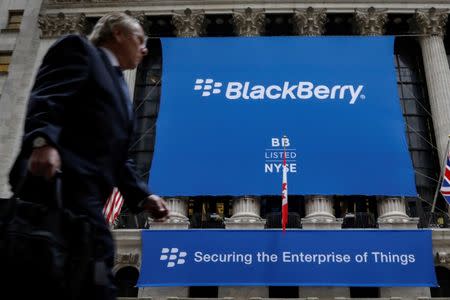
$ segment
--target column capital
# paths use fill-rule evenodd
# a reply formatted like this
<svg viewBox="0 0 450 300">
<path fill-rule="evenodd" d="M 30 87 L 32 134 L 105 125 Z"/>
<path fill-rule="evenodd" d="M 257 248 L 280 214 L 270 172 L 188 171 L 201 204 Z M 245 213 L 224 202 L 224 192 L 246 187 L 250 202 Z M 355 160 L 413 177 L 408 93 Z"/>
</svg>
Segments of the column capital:
<svg viewBox="0 0 450 300">
<path fill-rule="evenodd" d="M 197 37 L 203 34 L 205 30 L 205 15 L 203 10 L 199 11 L 193 11 L 188 8 L 181 12 L 173 11 L 172 22 L 176 29 L 175 32 L 176 36 L 181 37 Z"/>
<path fill-rule="evenodd" d="M 356 31 L 361 35 L 366 36 L 370 36 L 383 35 L 385 31 L 385 25 L 387 21 L 387 9 L 376 9 L 373 7 L 366 9 L 355 9 L 355 19 Z"/>
<path fill-rule="evenodd" d="M 442 252 L 436 252 L 435 257 L 434 255 L 434 260 L 436 265 L 441 265 L 450 266 L 450 253 L 445 252 L 441 251 Z"/>
<path fill-rule="evenodd" d="M 86 18 L 85 14 L 81 13 L 73 14 L 65 14 L 61 12 L 57 14 L 40 15 L 38 21 L 39 28 L 41 29 L 41 38 L 56 38 L 65 34 L 77 33 L 81 33 L 84 31 L 86 23 Z"/>
<path fill-rule="evenodd" d="M 144 11 L 134 11 L 126 10 L 124 13 L 136 19 L 140 24 L 144 30 L 144 32 L 148 32 L 149 22 L 148 22 Z"/>
<path fill-rule="evenodd" d="M 428 35 L 439 36 L 444 36 L 446 31 L 446 22 L 447 24 L 449 9 L 442 9 L 430 8 L 429 10 L 425 10 L 417 9 L 412 20 L 412 29 L 422 34 Z"/>
<path fill-rule="evenodd" d="M 324 26 L 328 19 L 326 15 L 326 9 L 314 9 L 313 7 L 309 7 L 305 9 L 295 9 L 293 18 L 294 24 L 294 32 L 299 35 L 306 36 L 318 36 L 324 34 Z"/>
<path fill-rule="evenodd" d="M 256 10 L 249 7 L 244 10 L 233 10 L 233 18 L 234 22 L 235 30 L 238 36 L 260 36 L 264 32 L 265 28 L 265 10 L 261 9 Z"/>
</svg>

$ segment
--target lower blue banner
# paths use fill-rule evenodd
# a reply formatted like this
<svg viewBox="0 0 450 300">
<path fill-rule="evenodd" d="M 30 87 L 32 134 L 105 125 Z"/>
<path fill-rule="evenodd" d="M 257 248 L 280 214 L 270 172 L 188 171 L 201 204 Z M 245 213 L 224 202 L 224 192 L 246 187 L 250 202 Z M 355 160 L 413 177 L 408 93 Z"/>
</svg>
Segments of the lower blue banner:
<svg viewBox="0 0 450 300">
<path fill-rule="evenodd" d="M 303 230 L 283 232 L 272 230 L 148 230 L 142 232 L 142 263 L 138 287 L 159 286 L 376 286 L 437 286 L 433 263 L 431 230 Z"/>
</svg>

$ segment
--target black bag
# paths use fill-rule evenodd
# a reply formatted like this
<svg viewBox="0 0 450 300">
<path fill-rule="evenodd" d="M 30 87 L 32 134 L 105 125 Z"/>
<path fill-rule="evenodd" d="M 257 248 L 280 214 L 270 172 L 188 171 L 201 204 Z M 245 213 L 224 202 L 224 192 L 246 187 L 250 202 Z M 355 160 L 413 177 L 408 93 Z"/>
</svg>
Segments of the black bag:
<svg viewBox="0 0 450 300">
<path fill-rule="evenodd" d="M 90 266 L 92 238 L 91 226 L 86 217 L 82 216 L 77 216 L 62 206 L 61 187 L 61 179 L 58 175 L 55 184 L 55 205 L 50 207 L 42 204 L 26 201 L 14 196 L 10 199 L 0 199 L 0 258 L 3 262 L 0 268 L 0 284 L 5 284 L 4 288 L 20 295 L 30 295 L 37 296 L 38 291 L 45 291 L 47 296 L 51 293 L 58 294 L 66 299 L 75 299 Z"/>
</svg>

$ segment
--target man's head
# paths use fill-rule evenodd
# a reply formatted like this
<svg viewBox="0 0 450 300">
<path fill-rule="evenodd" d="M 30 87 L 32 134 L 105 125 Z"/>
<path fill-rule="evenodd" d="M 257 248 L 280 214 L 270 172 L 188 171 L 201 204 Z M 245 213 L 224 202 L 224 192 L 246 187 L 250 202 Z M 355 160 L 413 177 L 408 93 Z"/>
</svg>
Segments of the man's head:
<svg viewBox="0 0 450 300">
<path fill-rule="evenodd" d="M 104 16 L 98 21 L 89 37 L 89 38 L 94 45 L 107 48 L 113 52 L 117 58 L 122 69 L 134 69 L 141 61 L 148 51 L 146 47 L 146 40 L 144 32 L 138 21 L 134 18 L 124 13 L 112 13 Z"/>
</svg>

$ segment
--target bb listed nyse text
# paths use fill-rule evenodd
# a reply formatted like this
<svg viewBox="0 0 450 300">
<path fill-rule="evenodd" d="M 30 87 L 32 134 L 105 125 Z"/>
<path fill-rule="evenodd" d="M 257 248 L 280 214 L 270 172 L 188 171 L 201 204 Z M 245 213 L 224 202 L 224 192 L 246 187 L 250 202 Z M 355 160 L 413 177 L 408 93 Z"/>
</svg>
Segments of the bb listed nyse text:
<svg viewBox="0 0 450 300">
<path fill-rule="evenodd" d="M 281 138 L 271 138 L 271 143 L 272 149 L 265 151 L 265 158 L 264 173 L 281 173 L 283 169 L 283 163 L 284 155 L 286 155 L 286 166 L 288 173 L 297 173 L 297 165 L 295 161 L 297 157 L 297 153 L 291 149 L 287 150 L 286 148 L 292 146 L 288 137 L 283 137 Z"/>
</svg>

